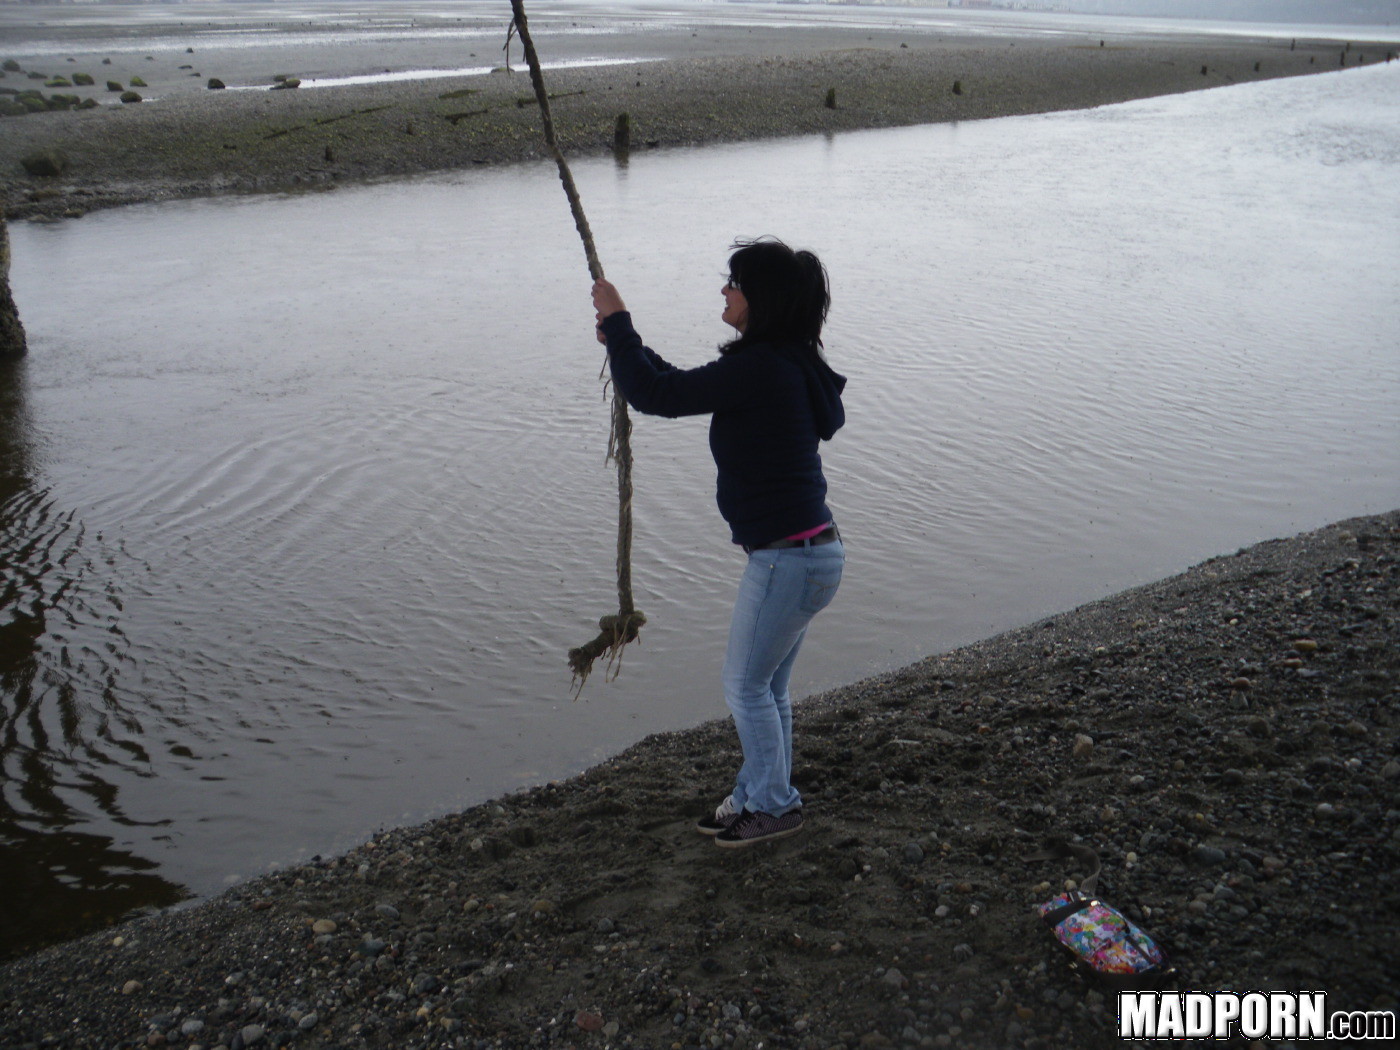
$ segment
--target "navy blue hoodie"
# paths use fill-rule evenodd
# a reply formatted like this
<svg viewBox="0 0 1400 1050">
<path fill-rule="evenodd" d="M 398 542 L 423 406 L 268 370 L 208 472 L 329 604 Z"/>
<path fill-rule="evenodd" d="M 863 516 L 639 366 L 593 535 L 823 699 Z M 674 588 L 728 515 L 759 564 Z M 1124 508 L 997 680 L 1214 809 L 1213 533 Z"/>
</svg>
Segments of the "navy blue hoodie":
<svg viewBox="0 0 1400 1050">
<path fill-rule="evenodd" d="M 613 383 L 628 403 L 639 412 L 669 417 L 712 413 L 709 440 L 718 472 L 716 499 L 735 543 L 755 548 L 833 520 L 825 501 L 827 488 L 818 451 L 818 440 L 829 440 L 845 421 L 841 395 L 847 379 L 833 371 L 819 356 L 794 345 L 758 344 L 734 351 L 695 369 L 677 369 L 644 345 L 625 310 L 608 316 L 600 326 L 606 340 Z"/>
</svg>

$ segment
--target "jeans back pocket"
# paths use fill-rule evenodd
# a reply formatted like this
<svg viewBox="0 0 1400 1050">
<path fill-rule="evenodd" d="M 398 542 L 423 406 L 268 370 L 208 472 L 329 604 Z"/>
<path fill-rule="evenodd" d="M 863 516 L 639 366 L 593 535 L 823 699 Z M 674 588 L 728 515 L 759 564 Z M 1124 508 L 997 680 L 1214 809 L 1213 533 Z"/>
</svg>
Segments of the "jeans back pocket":
<svg viewBox="0 0 1400 1050">
<path fill-rule="evenodd" d="M 802 611 L 814 615 L 823 610 L 835 598 L 842 576 L 843 564 L 840 560 L 824 559 L 808 569 L 801 603 Z"/>
</svg>

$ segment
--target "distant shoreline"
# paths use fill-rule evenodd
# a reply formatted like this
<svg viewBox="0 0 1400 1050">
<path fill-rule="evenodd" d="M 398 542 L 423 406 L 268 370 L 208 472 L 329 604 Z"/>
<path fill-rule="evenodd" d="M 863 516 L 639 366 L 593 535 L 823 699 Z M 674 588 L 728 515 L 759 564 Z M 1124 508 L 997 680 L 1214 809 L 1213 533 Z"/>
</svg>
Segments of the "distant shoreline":
<svg viewBox="0 0 1400 1050">
<path fill-rule="evenodd" d="M 557 129 L 570 156 L 608 155 L 619 113 L 630 118 L 631 151 L 1086 108 L 1134 99 L 1384 62 L 1394 45 L 1211 37 L 1140 41 L 951 36 L 826 28 L 794 30 L 780 40 L 745 37 L 694 45 L 687 55 L 685 41 L 665 40 L 669 57 L 634 65 L 556 69 L 547 74 Z M 125 85 L 139 68 L 156 101 L 0 118 L 0 201 L 11 218 L 75 217 L 104 207 L 183 198 L 320 189 L 382 178 L 533 160 L 546 156 L 537 113 L 524 71 L 434 79 L 277 91 L 208 91 L 195 55 L 164 53 L 127 61 Z M 286 47 L 239 52 L 241 82 L 271 82 L 270 68 L 290 62 Z M 374 56 L 388 70 L 420 68 L 416 44 L 388 44 Z M 30 175 L 20 162 L 46 150 L 61 154 L 65 167 L 60 175 Z M 641 54 L 658 41 L 610 40 L 610 53 Z M 94 86 L 71 90 L 109 103 L 114 96 L 100 78 Z M 62 73 L 98 59 L 83 57 L 43 71 Z M 36 84 L 11 71 L 0 88 Z M 471 58 L 486 64 L 500 57 L 494 45 Z"/>
</svg>

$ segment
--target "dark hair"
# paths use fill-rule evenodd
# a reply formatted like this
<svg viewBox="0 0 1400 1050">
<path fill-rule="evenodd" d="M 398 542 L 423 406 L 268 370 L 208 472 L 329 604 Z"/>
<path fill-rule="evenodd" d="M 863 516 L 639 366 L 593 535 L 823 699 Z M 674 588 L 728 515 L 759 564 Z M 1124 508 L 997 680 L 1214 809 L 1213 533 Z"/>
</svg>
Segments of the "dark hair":
<svg viewBox="0 0 1400 1050">
<path fill-rule="evenodd" d="M 826 269 L 814 253 L 804 250 L 795 251 L 777 238 L 764 237 L 759 239 L 735 241 L 729 263 L 730 278 L 743 294 L 748 304 L 748 318 L 744 331 L 736 338 L 721 346 L 721 353 L 731 353 L 757 343 L 795 343 L 817 354 L 822 346 L 821 331 L 829 310 L 830 298 Z"/>
</svg>

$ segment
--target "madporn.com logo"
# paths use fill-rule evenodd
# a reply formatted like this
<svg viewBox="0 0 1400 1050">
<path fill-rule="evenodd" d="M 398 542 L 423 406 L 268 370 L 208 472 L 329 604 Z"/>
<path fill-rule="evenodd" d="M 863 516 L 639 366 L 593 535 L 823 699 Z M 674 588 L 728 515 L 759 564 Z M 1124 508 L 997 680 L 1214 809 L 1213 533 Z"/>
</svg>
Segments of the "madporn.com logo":
<svg viewBox="0 0 1400 1050">
<path fill-rule="evenodd" d="M 1119 994 L 1119 1036 L 1135 1040 L 1227 1039 L 1241 1037 L 1250 1040 L 1396 1040 L 1395 1014 L 1391 1011 L 1327 1011 L 1326 992 L 1124 992 Z"/>
</svg>

